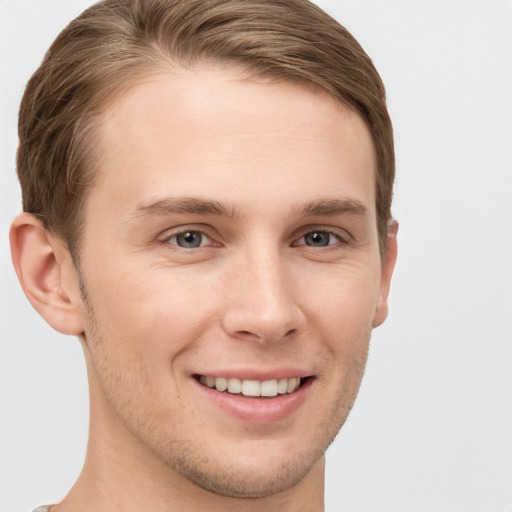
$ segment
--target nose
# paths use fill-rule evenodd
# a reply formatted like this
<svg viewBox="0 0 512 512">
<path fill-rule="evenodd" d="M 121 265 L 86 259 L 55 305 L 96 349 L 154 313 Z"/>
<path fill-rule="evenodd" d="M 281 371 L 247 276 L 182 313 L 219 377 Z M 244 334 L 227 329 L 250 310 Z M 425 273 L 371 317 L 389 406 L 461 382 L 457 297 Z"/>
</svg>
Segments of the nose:
<svg viewBox="0 0 512 512">
<path fill-rule="evenodd" d="M 223 328 L 232 337 L 249 340 L 255 340 L 262 344 L 275 343 L 295 336 L 303 330 L 305 323 L 305 317 L 298 301 L 297 292 L 298 288 L 290 270 L 280 257 L 277 251 L 273 252 L 261 250 L 251 256 L 242 257 L 235 267 L 231 267 L 227 278 L 229 282 L 226 287 L 227 295 L 227 306 L 223 316 Z"/>
</svg>

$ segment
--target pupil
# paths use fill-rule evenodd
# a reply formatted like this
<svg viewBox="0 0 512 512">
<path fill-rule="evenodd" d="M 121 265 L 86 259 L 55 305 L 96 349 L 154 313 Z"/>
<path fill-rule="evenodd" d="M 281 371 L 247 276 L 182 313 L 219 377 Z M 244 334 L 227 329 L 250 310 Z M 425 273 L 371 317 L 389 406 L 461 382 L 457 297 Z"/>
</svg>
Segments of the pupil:
<svg viewBox="0 0 512 512">
<path fill-rule="evenodd" d="M 327 233 L 321 232 L 313 232 L 308 235 L 307 234 L 306 241 L 307 241 L 311 243 L 311 245 L 320 246 L 327 246 L 329 242 L 329 236 Z"/>
<path fill-rule="evenodd" d="M 201 238 L 199 234 L 194 232 L 186 232 L 178 238 L 178 244 L 183 247 L 188 248 L 192 248 L 199 247 L 201 243 Z"/>
</svg>

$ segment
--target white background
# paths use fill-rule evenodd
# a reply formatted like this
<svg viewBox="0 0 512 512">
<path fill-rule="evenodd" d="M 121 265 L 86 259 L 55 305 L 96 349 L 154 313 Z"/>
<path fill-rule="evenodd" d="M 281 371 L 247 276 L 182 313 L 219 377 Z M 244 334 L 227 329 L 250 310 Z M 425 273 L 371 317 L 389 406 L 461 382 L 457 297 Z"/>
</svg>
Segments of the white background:
<svg viewBox="0 0 512 512">
<path fill-rule="evenodd" d="M 321 0 L 317 1 L 353 33 L 373 59 L 387 86 L 390 111 L 395 124 L 398 172 L 394 213 L 400 222 L 400 253 L 392 292 L 390 319 L 374 333 L 367 373 L 354 410 L 334 445 L 328 451 L 326 506 L 328 511 L 371 512 L 512 512 L 512 0 L 417 1 L 411 0 Z M 0 0 L 0 415 L 0 512 L 22 512 L 61 498 L 72 485 L 80 469 L 85 451 L 88 414 L 86 376 L 78 341 L 55 333 L 37 316 L 21 292 L 10 264 L 7 236 L 10 221 L 20 209 L 20 194 L 14 171 L 17 109 L 24 85 L 61 27 L 92 2 L 85 0 Z"/>
</svg>

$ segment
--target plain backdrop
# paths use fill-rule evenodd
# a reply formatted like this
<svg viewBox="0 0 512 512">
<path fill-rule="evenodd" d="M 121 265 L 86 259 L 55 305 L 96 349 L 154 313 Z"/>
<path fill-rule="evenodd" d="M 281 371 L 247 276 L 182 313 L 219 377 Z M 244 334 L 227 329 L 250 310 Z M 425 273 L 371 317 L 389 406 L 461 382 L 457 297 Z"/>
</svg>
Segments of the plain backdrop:
<svg viewBox="0 0 512 512">
<path fill-rule="evenodd" d="M 329 512 L 512 512 L 512 0 L 417 1 L 413 0 L 321 0 L 317 1 L 353 33 L 373 59 L 387 86 L 389 107 L 395 125 L 398 172 L 394 212 L 400 223 L 400 254 L 392 289 L 390 317 L 386 324 L 375 331 L 366 375 L 355 408 L 327 456 L 326 507 Z M 79 473 L 85 452 L 88 416 L 86 375 L 78 341 L 55 333 L 37 316 L 22 293 L 10 263 L 7 227 L 20 209 L 20 191 L 15 175 L 16 115 L 24 85 L 60 29 L 91 2 L 87 0 L 0 0 L 0 447 L 0 512 L 25 512 L 63 497 Z"/>
</svg>

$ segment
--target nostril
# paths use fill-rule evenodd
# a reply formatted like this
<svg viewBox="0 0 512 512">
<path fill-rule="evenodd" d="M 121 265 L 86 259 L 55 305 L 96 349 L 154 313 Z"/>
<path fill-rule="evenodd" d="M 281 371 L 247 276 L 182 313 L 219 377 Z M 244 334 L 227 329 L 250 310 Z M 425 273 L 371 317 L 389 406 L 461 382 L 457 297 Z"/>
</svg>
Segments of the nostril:
<svg viewBox="0 0 512 512">
<path fill-rule="evenodd" d="M 268 338 L 264 334 L 260 334 L 246 330 L 241 330 L 239 331 L 238 331 L 237 335 L 243 338 L 254 338 L 262 340 L 266 339 Z M 281 338 L 274 336 L 272 337 L 276 339 L 276 340 L 280 339 L 289 338 L 293 336 L 297 331 L 297 329 L 293 328 L 284 333 Z"/>
</svg>

